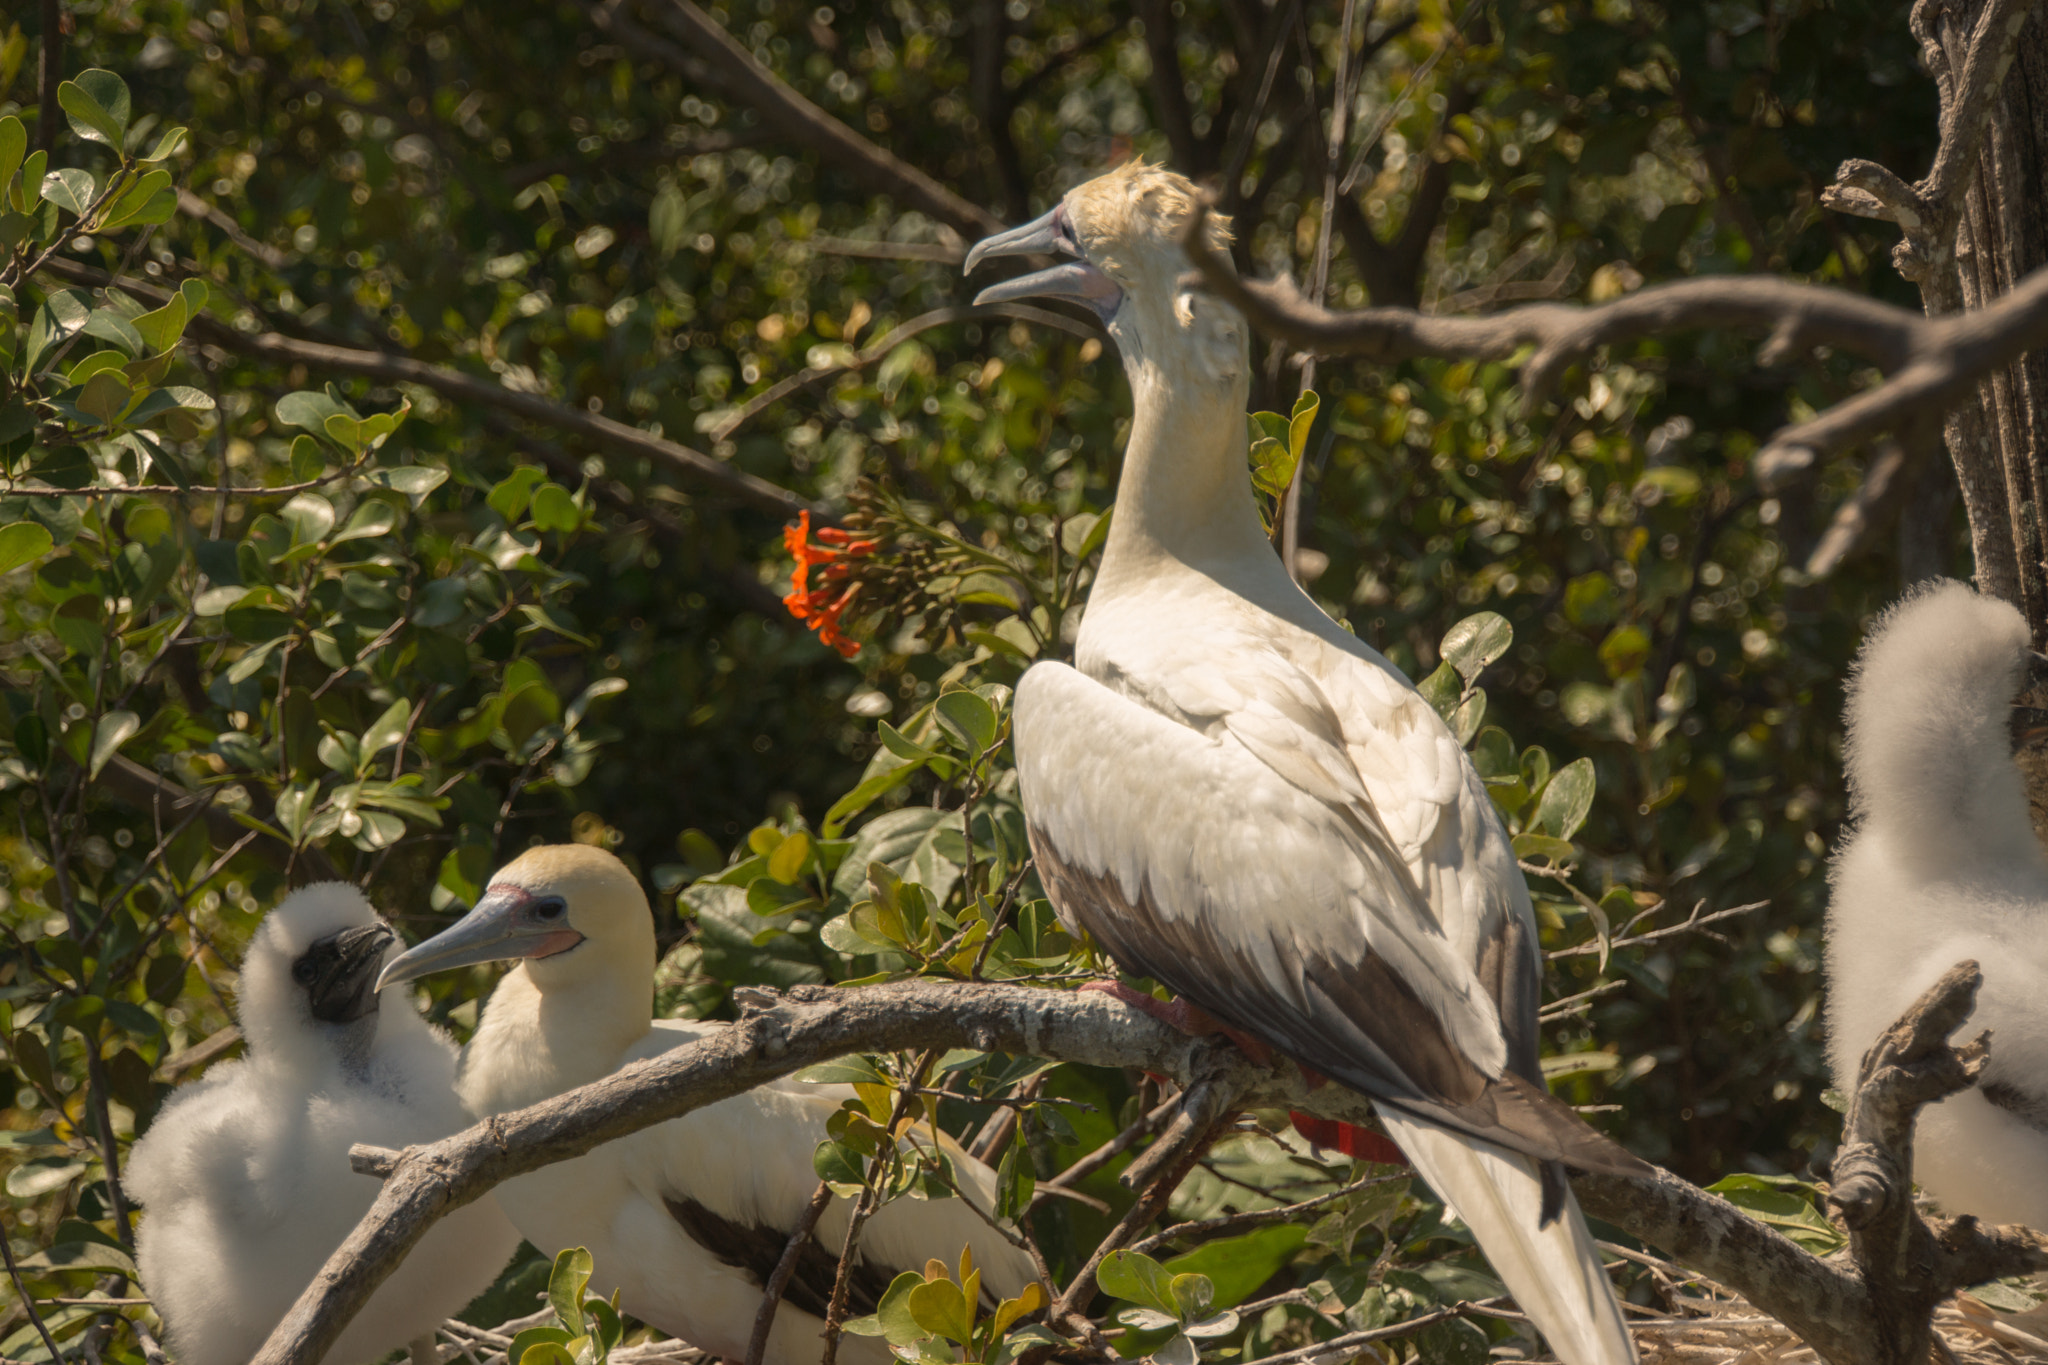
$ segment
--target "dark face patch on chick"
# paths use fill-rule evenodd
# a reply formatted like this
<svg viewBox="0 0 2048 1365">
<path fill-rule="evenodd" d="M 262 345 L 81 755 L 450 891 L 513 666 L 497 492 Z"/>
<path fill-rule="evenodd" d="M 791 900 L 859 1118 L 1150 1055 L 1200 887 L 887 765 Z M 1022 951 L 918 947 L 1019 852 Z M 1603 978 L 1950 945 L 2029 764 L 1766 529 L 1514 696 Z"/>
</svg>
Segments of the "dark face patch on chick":
<svg viewBox="0 0 2048 1365">
<path fill-rule="evenodd" d="M 393 940 L 392 931 L 380 924 L 351 928 L 315 941 L 292 965 L 292 979 L 306 994 L 314 1020 L 334 1024 L 350 1023 L 374 1013 L 379 1005 L 374 983 L 384 948 Z"/>
</svg>

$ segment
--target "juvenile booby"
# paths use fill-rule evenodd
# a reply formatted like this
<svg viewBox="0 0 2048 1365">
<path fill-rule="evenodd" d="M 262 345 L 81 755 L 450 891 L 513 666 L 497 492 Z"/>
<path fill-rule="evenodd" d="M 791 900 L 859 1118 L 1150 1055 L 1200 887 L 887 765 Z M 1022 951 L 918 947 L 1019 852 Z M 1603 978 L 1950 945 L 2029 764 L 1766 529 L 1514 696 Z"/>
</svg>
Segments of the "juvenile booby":
<svg viewBox="0 0 2048 1365">
<path fill-rule="evenodd" d="M 1863 1052 L 1942 974 L 1962 960 L 1976 959 L 1984 977 L 1964 1035 L 1991 1030 L 1989 1062 L 1978 1085 L 1921 1110 L 1914 1149 L 1915 1178 L 1947 1211 L 2048 1229 L 2048 860 L 2034 828 L 2019 766 L 2041 742 L 2048 660 L 2031 651 L 2025 619 L 2013 606 L 1944 580 L 1907 597 L 1873 626 L 1848 687 L 1846 764 L 1855 826 L 1834 860 L 1826 953 L 1830 1049 L 1837 1086 L 1853 1093 Z"/>
<path fill-rule="evenodd" d="M 454 1094 L 456 1047 L 399 998 L 381 1002 L 372 985 L 395 936 L 356 887 L 339 882 L 311 885 L 290 894 L 260 925 L 242 965 L 237 1011 L 248 1053 L 174 1093 L 132 1151 L 124 1180 L 145 1211 L 137 1233 L 139 1270 L 179 1365 L 239 1365 L 248 1360 L 374 1201 L 379 1181 L 351 1171 L 346 1151 L 356 1142 L 396 1148 L 439 1140 L 470 1124 Z M 517 1247 L 518 1236 L 491 1199 L 465 1206 L 436 1225 L 349 1325 L 327 1358 L 336 1365 L 373 1361 L 432 1330 L 488 1287 Z"/>
<path fill-rule="evenodd" d="M 1129 972 L 1156 978 L 1225 1022 L 1372 1097 L 1394 1139 L 1475 1236 L 1516 1298 L 1569 1365 L 1613 1365 L 1635 1359 L 1616 1299 L 1558 1165 L 1631 1173 L 1647 1169 L 1549 1095 L 1538 1067 L 1539 942 L 1524 881 L 1480 779 L 1449 729 L 1397 668 L 1321 612 L 1280 566 L 1256 515 L 1247 459 L 1248 336 L 1240 315 L 1211 296 L 1179 287 L 1188 264 L 1178 242 L 1197 204 L 1185 178 L 1135 162 L 1076 188 L 1045 218 L 977 244 L 966 261 L 1042 251 L 1076 259 L 981 292 L 978 303 L 1042 296 L 1075 298 L 1096 310 L 1120 349 L 1136 407 L 1113 522 L 1076 645 L 1075 667 L 1042 661 L 1027 671 L 1015 695 L 1016 748 L 1029 837 L 1050 897 L 1069 925 L 1091 932 Z"/>
<path fill-rule="evenodd" d="M 813 1153 L 850 1088 L 785 1080 L 701 1109 L 499 1186 L 496 1197 L 521 1233 L 544 1252 L 582 1245 L 594 1256 L 593 1293 L 619 1292 L 626 1313 L 716 1355 L 744 1360 L 767 1279 L 818 1184 Z M 386 965 L 379 986 L 462 965 L 517 959 L 490 996 L 476 1034 L 462 1055 L 456 1090 L 476 1118 L 530 1105 L 730 1026 L 714 1022 L 653 1019 L 652 1006 L 656 945 L 651 911 L 639 883 L 616 856 L 573 844 L 533 848 L 497 873 L 469 916 Z M 850 1277 L 855 1313 L 868 1313 L 897 1270 L 921 1269 L 931 1257 L 951 1263 L 969 1246 L 987 1287 L 1013 1296 L 1036 1277 L 1030 1260 L 958 1199 L 902 1199 L 884 1205 L 862 1229 L 859 1260 Z M 825 1212 L 776 1316 L 764 1359 L 768 1365 L 804 1365 L 816 1359 L 850 1204 L 838 1198 Z M 955 1147 L 949 1153 L 958 1183 L 984 1213 L 994 1207 L 992 1172 Z M 856 1365 L 878 1365 L 892 1358 L 879 1340 L 843 1337 L 839 1357 Z"/>
</svg>

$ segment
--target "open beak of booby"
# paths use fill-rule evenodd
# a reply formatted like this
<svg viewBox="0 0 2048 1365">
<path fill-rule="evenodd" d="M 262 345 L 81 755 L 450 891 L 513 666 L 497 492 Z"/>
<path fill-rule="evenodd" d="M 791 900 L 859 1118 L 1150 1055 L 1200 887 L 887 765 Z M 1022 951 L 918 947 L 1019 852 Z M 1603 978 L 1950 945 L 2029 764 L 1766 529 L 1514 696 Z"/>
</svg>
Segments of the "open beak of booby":
<svg viewBox="0 0 2048 1365">
<path fill-rule="evenodd" d="M 2048 655 L 2030 650 L 2022 684 L 2011 711 L 2011 744 L 2014 755 L 2048 741 Z"/>
<path fill-rule="evenodd" d="M 377 996 L 372 983 L 379 960 L 396 935 L 385 925 L 376 924 L 347 929 L 314 942 L 293 964 L 293 978 L 306 991 L 312 1016 L 320 1022 L 337 1024 L 354 1022 L 377 1010 Z"/>
<path fill-rule="evenodd" d="M 560 895 L 542 895 L 508 882 L 491 885 L 475 907 L 454 926 L 406 951 L 386 965 L 377 980 L 376 989 L 452 968 L 503 960 L 548 958 L 579 945 L 585 937 L 569 925 L 566 902 Z"/>
<path fill-rule="evenodd" d="M 1054 252 L 1077 259 L 998 284 L 981 291 L 973 301 L 979 305 L 1031 298 L 1066 298 L 1087 304 L 1106 325 L 1119 308 L 1124 295 L 1117 284 L 1083 257 L 1063 204 L 1037 220 L 980 241 L 968 252 L 962 274 L 971 274 L 981 261 L 992 257 Z"/>
</svg>

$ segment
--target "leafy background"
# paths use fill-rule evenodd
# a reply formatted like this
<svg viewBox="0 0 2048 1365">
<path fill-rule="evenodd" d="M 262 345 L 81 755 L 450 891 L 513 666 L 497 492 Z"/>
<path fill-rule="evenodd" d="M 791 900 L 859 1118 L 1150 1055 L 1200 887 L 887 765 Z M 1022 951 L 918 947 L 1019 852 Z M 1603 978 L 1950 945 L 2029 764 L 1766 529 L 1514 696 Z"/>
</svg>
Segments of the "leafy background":
<svg viewBox="0 0 2048 1365">
<path fill-rule="evenodd" d="M 66 6 L 63 62 L 79 93 L 53 122 L 37 106 L 38 14 L 0 20 L 0 238 L 10 253 L 0 317 L 0 912 L 7 1237 L 41 1296 L 116 1288 L 131 1230 L 117 1160 L 172 1085 L 221 1052 L 241 945 L 289 882 L 347 875 L 417 940 L 445 921 L 495 864 L 533 840 L 602 841 L 639 870 L 658 903 L 665 1009 L 719 1015 L 734 986 L 920 971 L 1070 979 L 1103 966 L 1056 932 L 1028 874 L 1003 746 L 1007 685 L 1072 638 L 1129 418 L 1115 355 L 1078 315 L 968 312 L 957 265 L 976 223 L 887 193 L 664 37 L 577 6 L 239 0 Z M 1917 542 L 1881 540 L 1823 582 L 1798 571 L 1858 461 L 1766 500 L 1746 471 L 1762 435 L 1861 382 L 1845 362 L 1762 370 L 1743 341 L 1708 333 L 1597 357 L 1548 409 L 1524 414 L 1504 366 L 1323 364 L 1311 423 L 1265 425 L 1308 470 L 1297 567 L 1316 598 L 1460 714 L 1530 857 L 1555 974 L 1546 1033 L 1559 1088 L 1635 1150 L 1699 1182 L 1740 1175 L 1758 1206 L 1824 1240 L 1798 1184 L 1835 1140 L 1816 1008 L 1825 858 L 1841 824 L 1839 681 L 1865 618 L 1915 574 L 1968 571 L 1952 497 L 1937 480 L 1913 501 Z M 1886 260 L 1890 231 L 1821 211 L 1817 192 L 1849 154 L 1917 168 L 1932 151 L 1935 104 L 1898 3 L 1420 3 L 1357 7 L 1350 54 L 1357 189 L 1330 213 L 1329 298 L 1472 310 L 1530 298 L 1602 299 L 1664 278 L 1765 269 L 1911 302 Z M 1140 154 L 1216 178 L 1237 216 L 1242 267 L 1311 277 L 1323 228 L 1324 131 L 1345 30 L 1337 4 L 732 4 L 708 16 L 802 98 L 999 220 L 1016 221 L 1107 164 Z M 1188 1251 L 1211 1296 L 1130 1279 L 1122 1301 L 1184 1325 L 1297 1288 L 1201 1347 L 1259 1354 L 1490 1290 L 1434 1204 L 1367 1184 L 1255 1244 Z M 1136 1077 L 953 1056 L 941 1122 L 1005 1160 L 1013 1203 L 1157 1102 Z M 1382 1176 L 1247 1132 L 1180 1191 L 1176 1217 L 1304 1199 Z M 825 545 L 863 589 L 842 616 L 860 652 L 842 659 L 785 610 L 792 512 L 855 527 L 864 549 Z M 1032 1217 L 1054 1268 L 1071 1268 L 1127 1203 L 1110 1163 Z M 657 435 L 773 486 L 763 497 L 592 434 L 596 418 Z M 469 392 L 324 361 L 320 346 L 384 353 L 483 381 Z M 44 1314 L 66 1340 L 140 1359 L 117 1314 L 75 1306 Z M 927 1168 L 857 1140 L 846 1183 L 909 1196 Z M 1254 407 L 1292 414 L 1306 376 L 1280 350 L 1262 351 Z M 432 982 L 435 1017 L 465 1030 L 489 974 Z M 531 1257 L 485 1308 L 523 1314 L 548 1275 Z M 1418 1344 L 1455 1356 L 1509 1330 L 1452 1320 Z M 47 1354 L 10 1288 L 0 1355 Z M 1612 943 L 1753 901 L 1764 908 L 1626 947 Z M 970 1321 L 960 1350 L 1002 1348 Z M 872 1063 L 900 1083 L 919 1059 Z"/>
</svg>

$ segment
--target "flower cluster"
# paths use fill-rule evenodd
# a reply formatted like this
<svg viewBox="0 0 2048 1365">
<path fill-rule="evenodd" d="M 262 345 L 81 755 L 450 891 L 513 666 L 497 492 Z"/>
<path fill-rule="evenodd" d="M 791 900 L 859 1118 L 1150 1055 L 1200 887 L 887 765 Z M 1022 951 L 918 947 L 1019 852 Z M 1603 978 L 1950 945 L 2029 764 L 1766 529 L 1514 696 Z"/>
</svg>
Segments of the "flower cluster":
<svg viewBox="0 0 2048 1365">
<path fill-rule="evenodd" d="M 872 555 L 878 545 L 876 540 L 856 538 L 856 532 L 831 527 L 818 528 L 814 543 L 809 511 L 804 511 L 796 525 L 784 528 L 784 544 L 795 560 L 791 592 L 782 600 L 791 614 L 816 630 L 822 643 L 837 650 L 844 658 L 853 656 L 861 646 L 840 632 L 840 620 L 860 595 L 862 584 L 854 578 L 854 560 Z M 811 575 L 815 567 L 818 581 L 813 585 Z"/>
</svg>

